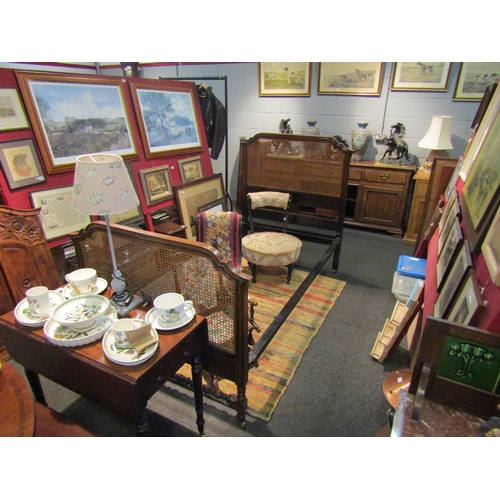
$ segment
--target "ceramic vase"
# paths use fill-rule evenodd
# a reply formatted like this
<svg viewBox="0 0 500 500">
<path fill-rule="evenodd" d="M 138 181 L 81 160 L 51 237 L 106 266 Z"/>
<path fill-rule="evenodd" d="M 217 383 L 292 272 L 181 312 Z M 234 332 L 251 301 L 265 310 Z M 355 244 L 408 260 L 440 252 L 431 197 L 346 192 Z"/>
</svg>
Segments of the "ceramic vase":
<svg viewBox="0 0 500 500">
<path fill-rule="evenodd" d="M 352 148 L 354 151 L 352 159 L 358 161 L 362 160 L 367 148 L 369 138 L 373 133 L 365 129 L 368 125 L 368 122 L 358 122 L 358 129 L 352 131 Z"/>
<path fill-rule="evenodd" d="M 320 135 L 320 131 L 318 127 L 316 127 L 317 120 L 308 120 L 307 123 L 307 127 L 302 128 L 302 134 L 305 135 Z"/>
</svg>

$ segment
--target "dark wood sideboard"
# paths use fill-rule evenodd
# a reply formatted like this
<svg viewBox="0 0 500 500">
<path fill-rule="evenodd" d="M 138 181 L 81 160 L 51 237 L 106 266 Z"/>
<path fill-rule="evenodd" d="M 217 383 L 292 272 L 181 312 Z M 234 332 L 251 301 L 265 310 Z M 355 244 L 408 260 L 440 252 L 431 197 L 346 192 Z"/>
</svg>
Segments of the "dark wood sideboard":
<svg viewBox="0 0 500 500">
<path fill-rule="evenodd" d="M 272 133 L 260 133 L 247 140 L 241 138 L 238 179 L 237 208 L 243 215 L 243 219 L 247 220 L 247 209 L 245 201 L 247 193 L 258 191 L 272 191 L 289 192 L 292 196 L 292 204 L 289 221 L 289 232 L 305 239 L 329 241 L 338 236 L 342 236 L 346 206 L 349 169 L 352 152 L 333 137 Z M 258 214 L 258 227 L 263 228 L 270 227 L 283 216 L 271 210 L 261 210 Z M 339 244 L 333 256 L 332 269 L 337 270 L 339 263 L 341 245 Z"/>
</svg>

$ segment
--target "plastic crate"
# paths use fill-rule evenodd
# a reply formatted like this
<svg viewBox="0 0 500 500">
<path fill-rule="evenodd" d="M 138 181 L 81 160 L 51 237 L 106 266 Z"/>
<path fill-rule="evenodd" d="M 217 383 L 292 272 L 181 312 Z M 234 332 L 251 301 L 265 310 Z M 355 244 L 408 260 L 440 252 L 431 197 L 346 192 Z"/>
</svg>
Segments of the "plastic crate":
<svg viewBox="0 0 500 500">
<path fill-rule="evenodd" d="M 401 274 L 397 270 L 394 274 L 392 288 L 392 292 L 400 302 L 406 303 L 409 299 L 412 293 L 416 283 L 421 280 L 417 278 Z"/>
<path fill-rule="evenodd" d="M 401 255 L 398 261 L 397 272 L 402 275 L 408 276 L 420 279 L 425 279 L 426 275 L 426 268 L 427 260 L 425 259 Z"/>
</svg>

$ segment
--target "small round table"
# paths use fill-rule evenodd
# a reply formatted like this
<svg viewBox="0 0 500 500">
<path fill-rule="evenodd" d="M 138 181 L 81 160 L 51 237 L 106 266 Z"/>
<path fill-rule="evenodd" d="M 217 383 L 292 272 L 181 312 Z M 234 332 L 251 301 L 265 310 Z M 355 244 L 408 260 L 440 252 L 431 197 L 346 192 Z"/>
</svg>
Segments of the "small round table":
<svg viewBox="0 0 500 500">
<path fill-rule="evenodd" d="M 30 437 L 34 436 L 35 424 L 35 410 L 33 397 L 26 381 L 18 371 L 6 362 L 4 361 L 1 366 L 0 375 L 0 401 L 2 402 L 0 406 L 0 436 L 7 437 Z"/>
</svg>

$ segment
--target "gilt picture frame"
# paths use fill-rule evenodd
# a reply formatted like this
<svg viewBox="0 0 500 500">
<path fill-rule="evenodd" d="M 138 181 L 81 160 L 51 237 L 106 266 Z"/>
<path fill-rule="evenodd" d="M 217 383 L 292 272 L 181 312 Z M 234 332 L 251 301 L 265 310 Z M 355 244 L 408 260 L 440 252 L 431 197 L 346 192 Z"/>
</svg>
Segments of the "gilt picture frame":
<svg viewBox="0 0 500 500">
<path fill-rule="evenodd" d="M 12 190 L 28 186 L 46 181 L 34 143 L 32 139 L 24 139 L 10 142 L 0 143 L 0 160 L 9 188 Z"/>
<path fill-rule="evenodd" d="M 500 208 L 499 208 L 490 226 L 483 243 L 481 249 L 492 280 L 496 286 L 500 286 Z"/>
<path fill-rule="evenodd" d="M 181 224 L 186 225 L 186 237 L 190 240 L 196 240 L 196 217 L 199 207 L 220 199 L 225 197 L 222 174 L 219 173 L 190 182 L 174 186 L 174 192 L 179 213 Z"/>
<path fill-rule="evenodd" d="M 126 82 L 121 78 L 80 75 L 70 75 L 39 73 L 16 72 L 19 85 L 38 144 L 40 148 L 43 161 L 49 174 L 74 170 L 76 159 L 81 155 L 102 152 L 119 155 L 125 160 L 138 158 L 125 100 Z"/>
<path fill-rule="evenodd" d="M 33 208 L 40 208 L 40 219 L 45 236 L 48 241 L 80 230 L 88 225 L 91 221 L 91 216 L 76 212 L 72 207 L 73 194 L 74 190 L 73 185 L 69 186 L 35 191 L 29 193 Z"/>
<path fill-rule="evenodd" d="M 451 70 L 451 62 L 395 62 L 392 77 L 391 90 L 412 91 L 446 92 L 448 87 L 449 78 Z"/>
<path fill-rule="evenodd" d="M 140 176 L 143 189 L 146 200 L 148 206 L 173 197 L 174 195 L 169 169 L 170 170 L 169 165 L 165 165 L 142 170 L 139 171 Z"/>
<path fill-rule="evenodd" d="M 197 156 L 184 159 L 177 160 L 180 175 L 182 183 L 190 182 L 196 180 L 203 178 L 203 170 L 202 165 L 201 156 Z"/>
<path fill-rule="evenodd" d="M 311 90 L 312 63 L 308 62 L 259 62 L 259 96 L 286 96 L 290 97 L 305 96 L 310 96 Z"/>
<path fill-rule="evenodd" d="M 29 128 L 29 123 L 18 93 L 17 89 L 13 88 L 0 88 L 0 132 L 12 130 Z"/>
<path fill-rule="evenodd" d="M 383 78 L 384 66 L 384 62 L 319 62 L 318 87 L 318 94 L 328 94 L 368 96 L 379 96 L 381 92 L 381 87 Z"/>
<path fill-rule="evenodd" d="M 198 122 L 199 112 L 199 102 L 195 99 L 194 84 L 188 87 L 158 80 L 158 82 L 148 83 L 142 83 L 130 82 L 132 98 L 139 125 L 139 129 L 144 147 L 146 158 L 150 159 L 168 156 L 174 154 L 194 152 L 202 152 L 201 132 L 202 124 Z"/>
</svg>

